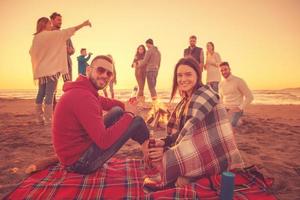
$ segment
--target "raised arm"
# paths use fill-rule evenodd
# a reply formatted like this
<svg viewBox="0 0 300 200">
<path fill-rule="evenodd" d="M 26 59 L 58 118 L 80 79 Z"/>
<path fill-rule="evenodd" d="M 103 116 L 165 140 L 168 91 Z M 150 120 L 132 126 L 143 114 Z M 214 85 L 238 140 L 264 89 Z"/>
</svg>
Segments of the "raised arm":
<svg viewBox="0 0 300 200">
<path fill-rule="evenodd" d="M 91 28 L 91 24 L 89 20 L 87 20 L 82 23 L 74 27 L 75 29 L 75 31 L 77 31 L 82 28 L 86 26 L 90 26 Z"/>
</svg>

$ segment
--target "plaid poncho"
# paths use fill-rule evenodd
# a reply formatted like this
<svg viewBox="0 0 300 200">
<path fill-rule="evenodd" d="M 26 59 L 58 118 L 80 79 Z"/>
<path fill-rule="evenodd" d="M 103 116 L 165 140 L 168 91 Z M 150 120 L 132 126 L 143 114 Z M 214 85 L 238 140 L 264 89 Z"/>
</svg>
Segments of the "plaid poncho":
<svg viewBox="0 0 300 200">
<path fill-rule="evenodd" d="M 220 173 L 220 172 L 231 169 L 244 167 L 242 159 L 236 145 L 231 125 L 227 117 L 227 113 L 223 105 L 219 103 L 219 96 L 208 86 L 202 86 L 194 92 L 189 103 L 183 128 L 179 131 L 176 116 L 176 109 L 171 115 L 167 128 L 167 133 L 175 139 L 173 146 L 164 152 L 163 159 L 162 180 L 165 185 L 176 180 L 178 176 L 191 177 L 202 177 Z"/>
</svg>

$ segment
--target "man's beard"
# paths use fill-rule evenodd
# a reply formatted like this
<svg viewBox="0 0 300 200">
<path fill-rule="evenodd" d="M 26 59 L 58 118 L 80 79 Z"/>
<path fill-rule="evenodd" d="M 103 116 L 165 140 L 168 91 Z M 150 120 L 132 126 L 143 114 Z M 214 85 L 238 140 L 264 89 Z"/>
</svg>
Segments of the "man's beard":
<svg viewBox="0 0 300 200">
<path fill-rule="evenodd" d="M 60 30 L 61 28 L 61 26 L 53 26 L 53 29 L 56 30 Z"/>
<path fill-rule="evenodd" d="M 90 75 L 89 74 L 89 78 L 94 87 L 98 90 L 101 90 L 107 87 L 108 83 L 107 83 L 103 86 L 98 86 L 97 83 L 96 79 L 95 79 Z"/>
</svg>

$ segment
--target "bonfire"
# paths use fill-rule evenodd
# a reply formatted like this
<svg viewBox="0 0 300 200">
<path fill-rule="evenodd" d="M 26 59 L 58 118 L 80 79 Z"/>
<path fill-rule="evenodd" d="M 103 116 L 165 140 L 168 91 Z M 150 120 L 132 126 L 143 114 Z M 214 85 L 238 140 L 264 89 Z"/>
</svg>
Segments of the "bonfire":
<svg viewBox="0 0 300 200">
<path fill-rule="evenodd" d="M 147 120 L 146 121 L 149 126 L 154 129 L 159 128 L 163 128 L 167 124 L 169 116 L 170 116 L 170 112 L 163 103 L 158 102 L 160 101 L 155 101 L 153 104 L 153 105 L 148 114 Z"/>
</svg>

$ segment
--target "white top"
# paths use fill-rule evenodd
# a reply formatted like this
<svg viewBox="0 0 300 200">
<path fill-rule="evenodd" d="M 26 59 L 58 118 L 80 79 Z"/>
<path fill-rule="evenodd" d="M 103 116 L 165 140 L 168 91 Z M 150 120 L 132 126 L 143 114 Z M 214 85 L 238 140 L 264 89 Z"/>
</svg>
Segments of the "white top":
<svg viewBox="0 0 300 200">
<path fill-rule="evenodd" d="M 31 56 L 32 67 L 33 71 L 33 76 L 34 80 L 44 77 L 56 75 L 57 73 L 66 74 L 68 73 L 67 55 L 67 51 L 66 42 L 75 32 L 75 27 L 66 29 L 62 30 L 43 31 L 34 36 L 31 47 L 29 52 Z"/>
<path fill-rule="evenodd" d="M 240 108 L 242 110 L 249 104 L 253 101 L 253 96 L 245 81 L 240 78 L 233 75 L 231 75 L 226 79 L 222 80 L 219 84 L 219 93 L 222 101 L 226 108 L 230 109 L 236 107 Z"/>
<path fill-rule="evenodd" d="M 212 55 L 208 53 L 207 56 L 206 61 L 207 79 L 207 83 L 210 82 L 220 82 L 221 80 L 221 76 L 219 68 L 219 64 L 221 63 L 221 59 L 220 55 L 216 52 L 215 51 Z"/>
</svg>

